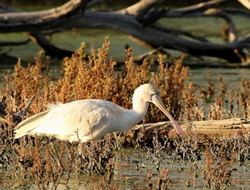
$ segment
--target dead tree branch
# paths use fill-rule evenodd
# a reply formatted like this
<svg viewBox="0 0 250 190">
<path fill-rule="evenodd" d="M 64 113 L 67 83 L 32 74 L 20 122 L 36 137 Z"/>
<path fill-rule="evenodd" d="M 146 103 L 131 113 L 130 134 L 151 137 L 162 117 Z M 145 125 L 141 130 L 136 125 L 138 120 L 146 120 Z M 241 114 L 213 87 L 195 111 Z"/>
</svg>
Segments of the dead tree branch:
<svg viewBox="0 0 250 190">
<path fill-rule="evenodd" d="M 248 0 L 238 0 L 241 4 L 250 10 L 250 1 Z"/>
<path fill-rule="evenodd" d="M 242 60 L 247 60 L 248 55 L 242 50 L 250 48 L 249 37 L 241 39 L 237 36 L 237 30 L 234 23 L 229 14 L 236 14 L 243 15 L 250 18 L 250 14 L 245 11 L 237 11 L 234 9 L 227 9 L 219 8 L 220 5 L 227 2 L 229 0 L 214 0 L 183 8 L 176 9 L 162 8 L 156 8 L 154 7 L 163 1 L 159 0 L 142 0 L 127 8 L 116 11 L 90 11 L 84 9 L 97 1 L 85 0 L 71 0 L 61 6 L 53 9 L 44 11 L 30 12 L 15 12 L 11 11 L 0 14 L 0 33 L 13 32 L 27 32 L 49 55 L 57 57 L 69 56 L 72 52 L 55 47 L 42 35 L 47 31 L 56 30 L 65 30 L 73 28 L 98 28 L 118 30 L 131 36 L 143 42 L 154 49 L 161 47 L 167 49 L 172 49 L 181 51 L 195 56 L 199 56 L 203 55 L 216 57 L 224 59 L 230 62 L 236 62 L 240 63 Z M 228 26 L 228 38 L 229 43 L 225 44 L 209 42 L 206 38 L 194 35 L 189 32 L 180 29 L 170 28 L 162 24 L 160 25 L 157 21 L 162 18 L 185 17 L 198 17 L 196 16 L 209 17 L 218 17 L 224 19 Z M 189 38 L 182 38 L 183 35 Z"/>
</svg>

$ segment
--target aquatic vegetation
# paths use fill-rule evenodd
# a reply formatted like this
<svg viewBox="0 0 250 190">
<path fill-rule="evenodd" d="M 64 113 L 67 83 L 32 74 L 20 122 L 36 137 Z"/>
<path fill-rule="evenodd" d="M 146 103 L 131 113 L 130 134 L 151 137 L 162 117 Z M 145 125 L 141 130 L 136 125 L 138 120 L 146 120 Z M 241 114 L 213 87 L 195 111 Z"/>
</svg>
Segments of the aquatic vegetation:
<svg viewBox="0 0 250 190">
<path fill-rule="evenodd" d="M 160 173 L 160 175 L 157 182 L 157 188 L 155 188 L 161 190 L 165 189 L 163 190 L 169 189 L 167 188 L 171 186 L 170 180 L 168 178 L 168 170 L 165 168 L 164 167 Z M 147 175 L 147 187 L 150 189 L 154 188 L 153 187 L 152 180 L 151 182 L 152 173 L 150 170 Z"/>
<path fill-rule="evenodd" d="M 173 142 L 175 149 L 173 153 L 175 156 L 176 154 L 176 158 L 184 160 L 187 159 L 190 161 L 196 161 L 201 159 L 201 151 L 199 148 L 198 144 L 198 140 L 197 131 L 196 132 L 194 125 L 193 127 L 191 122 L 189 126 L 186 130 L 185 133 L 186 134 L 182 137 L 178 137 L 174 138 L 174 142 Z"/>
<path fill-rule="evenodd" d="M 93 173 L 103 175 L 107 172 L 111 181 L 114 165 L 113 157 L 114 156 L 112 144 L 110 141 L 111 138 L 107 135 L 104 140 L 94 141 L 88 144 L 78 143 L 72 143 L 60 141 L 56 139 L 44 137 L 39 140 L 37 136 L 34 138 L 22 138 L 20 145 L 16 144 L 13 149 L 15 154 L 14 165 L 14 176 L 17 184 L 27 185 L 31 183 L 35 183 L 39 189 L 56 189 L 61 179 L 64 178 L 67 184 L 73 172 L 79 175 L 84 174 L 93 175 Z M 50 187 L 51 183 L 54 186 Z M 43 152 L 46 155 L 42 155 Z"/>
<path fill-rule="evenodd" d="M 106 141 L 100 140 L 95 140 L 85 145 L 82 143 L 78 144 L 79 148 L 76 152 L 78 153 L 76 157 L 77 160 L 76 167 L 77 172 L 82 173 L 86 173 L 90 174 L 92 172 L 103 175 L 107 170 L 111 171 L 114 166 L 113 167 L 114 163 L 110 160 L 114 157 L 114 153 L 112 151 L 113 148 L 111 143 Z"/>
<path fill-rule="evenodd" d="M 250 139 L 249 132 L 247 132 L 243 127 L 243 130 L 239 130 L 238 132 L 234 134 L 234 136 L 230 138 L 222 137 L 221 137 L 219 141 L 220 143 L 217 142 L 217 143 L 210 144 L 209 148 L 212 153 L 212 154 L 217 155 L 218 153 L 218 151 L 223 151 L 227 159 L 230 160 L 234 157 L 235 161 L 239 162 L 239 165 L 242 161 L 243 162 L 248 159 L 249 159 L 249 153 L 250 149 L 249 147 Z"/>
<path fill-rule="evenodd" d="M 234 163 L 234 156 L 232 159 L 229 164 L 224 153 L 223 155 L 223 152 L 219 152 L 217 155 L 217 158 L 215 159 L 213 154 L 211 153 L 209 149 L 207 149 L 206 152 L 206 167 L 203 171 L 203 176 L 202 176 L 207 182 L 206 186 L 211 189 L 212 187 L 212 185 L 215 189 L 219 189 L 223 188 L 223 185 L 226 185 L 230 183 L 229 180 L 231 175 L 233 163 Z"/>
</svg>

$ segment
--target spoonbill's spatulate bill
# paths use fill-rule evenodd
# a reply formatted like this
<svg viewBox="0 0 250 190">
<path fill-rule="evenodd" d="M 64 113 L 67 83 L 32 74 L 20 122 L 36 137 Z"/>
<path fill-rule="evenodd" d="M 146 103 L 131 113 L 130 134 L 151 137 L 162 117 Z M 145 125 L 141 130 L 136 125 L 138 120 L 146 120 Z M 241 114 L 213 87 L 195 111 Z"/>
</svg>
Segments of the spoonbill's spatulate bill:
<svg viewBox="0 0 250 190">
<path fill-rule="evenodd" d="M 18 124 L 15 134 L 16 139 L 28 134 L 29 135 L 41 135 L 54 136 L 57 138 L 70 141 L 78 141 L 79 139 L 83 142 L 87 142 L 102 137 L 111 132 L 122 132 L 130 130 L 134 126 L 143 119 L 146 114 L 150 102 L 154 103 L 168 117 L 178 133 L 182 135 L 184 133 L 177 123 L 166 109 L 159 96 L 160 92 L 158 88 L 151 84 L 144 84 L 136 89 L 133 96 L 133 109 L 128 110 L 113 103 L 105 100 L 90 99 L 74 101 L 69 103 L 56 105 L 50 104 L 47 106 L 51 109 L 33 116 L 32 116 Z"/>
</svg>

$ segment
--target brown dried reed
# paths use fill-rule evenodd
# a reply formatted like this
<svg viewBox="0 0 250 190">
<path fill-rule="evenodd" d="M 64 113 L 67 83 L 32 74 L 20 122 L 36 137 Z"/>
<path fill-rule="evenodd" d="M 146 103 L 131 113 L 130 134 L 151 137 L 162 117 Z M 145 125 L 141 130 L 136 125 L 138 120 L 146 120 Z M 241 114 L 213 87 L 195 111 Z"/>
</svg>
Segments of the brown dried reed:
<svg viewBox="0 0 250 190">
<path fill-rule="evenodd" d="M 183 137 L 178 137 L 174 138 L 174 142 L 173 142 L 175 149 L 173 152 L 174 156 L 175 154 L 176 159 L 187 160 L 192 161 L 196 161 L 201 159 L 201 151 L 199 148 L 198 143 L 198 139 L 197 132 L 195 126 L 193 126 L 191 122 L 190 122 L 188 127 Z"/>
<path fill-rule="evenodd" d="M 181 59 L 177 61 L 173 61 L 170 66 L 164 62 L 161 56 L 159 58 L 159 73 L 152 73 L 152 79 L 150 76 L 149 63 L 145 60 L 141 66 L 136 66 L 133 60 L 131 48 L 126 50 L 127 56 L 124 61 L 126 66 L 119 73 L 114 70 L 115 63 L 112 58 L 108 59 L 108 52 L 110 44 L 106 38 L 102 47 L 98 51 L 92 50 L 87 60 L 83 59 L 84 55 L 84 44 L 81 48 L 80 54 L 75 54 L 70 58 L 65 58 L 63 64 L 63 77 L 55 81 L 51 81 L 46 70 L 44 71 L 44 64 L 41 58 L 37 58 L 35 65 L 30 65 L 26 68 L 21 66 L 21 61 L 18 62 L 12 77 L 8 78 L 8 83 L 9 87 L 3 89 L 4 95 L 4 100 L 7 96 L 11 96 L 15 101 L 7 105 L 13 105 L 12 111 L 23 111 L 32 95 L 34 94 L 35 98 L 29 110 L 29 115 L 33 115 L 46 109 L 46 104 L 59 101 L 64 103 L 81 99 L 104 99 L 113 102 L 126 108 L 132 108 L 131 98 L 135 88 L 144 83 L 151 81 L 161 89 L 161 97 L 175 118 L 179 117 L 182 106 L 181 100 L 182 92 L 185 88 L 184 82 L 187 76 L 187 72 L 188 68 L 181 65 Z M 151 108 L 147 116 L 147 121 L 155 122 L 166 119 L 155 106 Z"/>
<path fill-rule="evenodd" d="M 223 151 L 224 147 L 221 147 L 221 148 L 217 155 L 216 153 L 216 157 L 215 159 L 213 152 L 212 154 L 208 148 L 206 151 L 206 155 L 205 153 L 206 159 L 206 167 L 203 171 L 203 177 L 206 181 L 206 186 L 211 189 L 213 186 L 214 188 L 215 189 L 219 189 L 224 188 L 224 185 L 226 185 L 230 183 L 229 181 L 230 175 L 231 177 L 232 168 L 235 158 L 235 156 L 233 156 L 230 162 L 227 161 L 226 156 Z"/>
</svg>

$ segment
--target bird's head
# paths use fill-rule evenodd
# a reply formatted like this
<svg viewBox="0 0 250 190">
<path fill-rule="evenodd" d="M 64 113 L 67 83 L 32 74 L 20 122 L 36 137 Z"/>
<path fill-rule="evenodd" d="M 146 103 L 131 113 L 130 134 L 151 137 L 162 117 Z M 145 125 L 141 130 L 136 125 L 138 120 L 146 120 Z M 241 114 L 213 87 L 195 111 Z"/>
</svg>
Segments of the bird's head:
<svg viewBox="0 0 250 190">
<path fill-rule="evenodd" d="M 139 87 L 135 90 L 135 94 L 139 94 L 140 97 L 143 101 L 148 102 L 153 102 L 154 95 L 155 96 L 160 96 L 160 92 L 158 88 L 155 86 L 151 84 L 147 83 L 148 84 L 144 84 Z"/>
<path fill-rule="evenodd" d="M 151 84 L 147 83 L 142 85 L 135 90 L 135 96 L 140 96 L 141 100 L 142 100 L 146 102 L 151 102 L 155 104 L 169 119 L 175 128 L 178 133 L 182 135 L 185 133 L 183 131 L 167 110 L 165 106 L 160 97 L 160 92 L 158 88 Z"/>
</svg>

